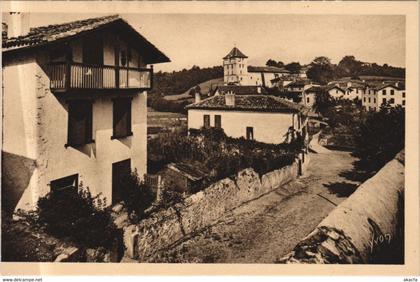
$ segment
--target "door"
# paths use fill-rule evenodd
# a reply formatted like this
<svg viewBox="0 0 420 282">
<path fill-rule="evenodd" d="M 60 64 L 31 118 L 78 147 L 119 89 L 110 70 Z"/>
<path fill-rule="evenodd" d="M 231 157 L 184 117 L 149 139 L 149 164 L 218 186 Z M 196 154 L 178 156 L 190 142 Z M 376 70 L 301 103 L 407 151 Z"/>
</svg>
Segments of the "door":
<svg viewBox="0 0 420 282">
<path fill-rule="evenodd" d="M 126 181 L 130 176 L 131 172 L 131 161 L 132 160 L 129 159 L 118 162 L 112 164 L 112 203 L 113 205 L 117 203 L 122 200 L 124 186 L 123 186 Z"/>
<path fill-rule="evenodd" d="M 82 56 L 83 64 L 88 65 L 83 69 L 84 75 L 84 88 L 103 88 L 103 75 L 104 55 L 103 42 L 101 36 L 95 36 L 93 37 L 88 37 L 83 40 Z"/>
</svg>

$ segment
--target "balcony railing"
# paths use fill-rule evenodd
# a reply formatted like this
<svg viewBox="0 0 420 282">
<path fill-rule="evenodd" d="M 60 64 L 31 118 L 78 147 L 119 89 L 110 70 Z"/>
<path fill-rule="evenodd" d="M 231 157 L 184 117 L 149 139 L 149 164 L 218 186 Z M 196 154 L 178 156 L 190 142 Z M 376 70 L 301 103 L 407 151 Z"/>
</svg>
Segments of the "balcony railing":
<svg viewBox="0 0 420 282">
<path fill-rule="evenodd" d="M 142 89 L 146 90 L 151 88 L 152 84 L 152 79 L 153 69 L 141 68 L 111 66 L 105 65 L 101 66 L 78 63 L 71 62 L 73 63 L 50 63 L 50 87 L 52 90 L 65 91 L 71 89 Z"/>
</svg>

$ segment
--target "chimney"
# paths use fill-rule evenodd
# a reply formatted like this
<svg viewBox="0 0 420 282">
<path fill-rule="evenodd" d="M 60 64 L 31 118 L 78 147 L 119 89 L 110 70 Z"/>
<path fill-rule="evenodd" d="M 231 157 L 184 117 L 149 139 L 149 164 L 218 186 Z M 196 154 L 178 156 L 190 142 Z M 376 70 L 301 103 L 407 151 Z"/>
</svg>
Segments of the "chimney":
<svg viewBox="0 0 420 282">
<path fill-rule="evenodd" d="M 235 93 L 234 95 L 233 91 L 230 91 L 225 94 L 225 102 L 226 106 L 229 106 L 234 107 L 235 105 Z"/>
<path fill-rule="evenodd" d="M 29 23 L 29 14 L 27 13 L 14 12 L 10 12 L 10 22 L 8 26 L 8 36 L 9 38 L 14 37 L 18 37 L 24 35 L 25 35 L 30 32 Z"/>
<path fill-rule="evenodd" d="M 257 93 L 259 93 L 260 95 L 261 91 L 261 87 L 259 86 L 257 86 Z"/>
<path fill-rule="evenodd" d="M 349 81 L 347 84 L 347 87 L 351 87 L 352 86 L 352 82 Z"/>
<path fill-rule="evenodd" d="M 196 92 L 195 95 L 195 103 L 197 103 L 201 102 L 201 96 L 199 92 Z"/>
<path fill-rule="evenodd" d="M 398 87 L 399 86 L 399 82 L 397 82 L 399 81 L 395 82 L 395 86 Z"/>
<path fill-rule="evenodd" d="M 3 41 L 7 39 L 8 37 L 8 26 L 7 24 L 3 22 L 2 25 L 2 39 Z"/>
</svg>

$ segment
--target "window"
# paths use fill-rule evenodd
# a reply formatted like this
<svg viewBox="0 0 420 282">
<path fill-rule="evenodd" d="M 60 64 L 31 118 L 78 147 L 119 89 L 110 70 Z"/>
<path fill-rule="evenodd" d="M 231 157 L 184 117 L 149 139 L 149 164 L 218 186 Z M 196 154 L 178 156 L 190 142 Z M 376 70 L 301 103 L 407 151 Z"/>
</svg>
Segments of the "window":
<svg viewBox="0 0 420 282">
<path fill-rule="evenodd" d="M 374 100 L 374 103 L 376 103 L 376 98 L 372 99 Z"/>
<path fill-rule="evenodd" d="M 371 98 L 369 96 L 368 102 L 370 103 L 371 102 Z"/>
<path fill-rule="evenodd" d="M 78 146 L 93 142 L 92 137 L 92 100 L 75 100 L 68 103 L 68 138 L 66 146 Z"/>
<path fill-rule="evenodd" d="M 394 98 L 391 98 L 390 101 L 391 104 L 394 104 L 395 102 Z"/>
<path fill-rule="evenodd" d="M 127 137 L 132 135 L 131 126 L 131 98 L 119 98 L 113 100 L 113 135 L 111 139 Z"/>
<path fill-rule="evenodd" d="M 382 100 L 382 104 L 386 104 L 387 100 L 388 99 L 384 98 Z"/>
<path fill-rule="evenodd" d="M 394 90 L 391 90 L 391 95 L 394 95 Z"/>
<path fill-rule="evenodd" d="M 402 92 L 402 97 L 405 98 L 405 92 Z"/>
<path fill-rule="evenodd" d="M 363 101 L 366 102 L 366 97 L 365 98 L 364 96 Z"/>
<path fill-rule="evenodd" d="M 254 140 L 253 129 L 253 127 L 246 127 L 246 139 L 249 140 Z"/>
<path fill-rule="evenodd" d="M 203 127 L 206 128 L 210 128 L 210 115 L 204 115 L 203 118 Z"/>
<path fill-rule="evenodd" d="M 77 193 L 78 189 L 78 174 L 74 174 L 69 176 L 54 180 L 50 182 L 50 188 L 52 192 L 68 192 Z"/>
<path fill-rule="evenodd" d="M 382 89 L 382 94 L 385 95 L 386 95 L 386 89 L 384 89 L 383 91 Z"/>
<path fill-rule="evenodd" d="M 310 103 L 310 99 L 311 98 L 307 97 L 307 103 Z"/>
<path fill-rule="evenodd" d="M 217 128 L 221 128 L 221 115 L 215 115 L 214 120 L 215 118 L 215 127 Z"/>
<path fill-rule="evenodd" d="M 405 104 L 405 100 L 404 101 L 403 99 L 402 104 L 404 107 L 406 103 Z"/>
</svg>

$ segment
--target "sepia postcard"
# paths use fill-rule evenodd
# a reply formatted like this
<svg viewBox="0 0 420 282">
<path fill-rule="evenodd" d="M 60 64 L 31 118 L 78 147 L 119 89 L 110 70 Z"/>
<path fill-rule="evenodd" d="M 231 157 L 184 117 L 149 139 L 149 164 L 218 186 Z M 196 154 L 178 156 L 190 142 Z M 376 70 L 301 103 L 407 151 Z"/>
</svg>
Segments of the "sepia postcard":
<svg viewBox="0 0 420 282">
<path fill-rule="evenodd" d="M 407 277 L 419 275 L 419 18 L 417 1 L 350 2 L 238 1 L 194 2 L 78 1 L 72 2 L 2 1 L 1 187 L 1 272 L 10 275 L 145 275 L 158 274 L 187 275 L 398 275 Z"/>
</svg>

